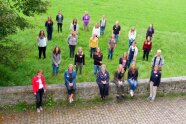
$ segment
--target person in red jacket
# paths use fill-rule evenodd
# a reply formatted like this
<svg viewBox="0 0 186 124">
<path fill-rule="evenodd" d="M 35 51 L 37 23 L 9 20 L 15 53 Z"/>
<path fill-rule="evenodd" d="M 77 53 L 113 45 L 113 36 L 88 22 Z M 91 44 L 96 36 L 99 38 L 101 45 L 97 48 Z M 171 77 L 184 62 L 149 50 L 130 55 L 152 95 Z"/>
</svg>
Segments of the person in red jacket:
<svg viewBox="0 0 186 124">
<path fill-rule="evenodd" d="M 152 45 L 151 38 L 149 35 L 145 41 L 144 42 L 143 47 L 142 51 L 143 49 L 143 60 L 145 60 L 145 56 L 147 61 L 148 61 L 149 52 L 151 51 Z"/>
<path fill-rule="evenodd" d="M 42 99 L 43 95 L 46 90 L 46 86 L 45 79 L 42 73 L 42 70 L 39 69 L 37 72 L 37 75 L 33 77 L 32 82 L 32 84 L 33 92 L 36 97 L 36 104 L 37 112 L 39 112 L 43 110 L 42 105 Z"/>
</svg>

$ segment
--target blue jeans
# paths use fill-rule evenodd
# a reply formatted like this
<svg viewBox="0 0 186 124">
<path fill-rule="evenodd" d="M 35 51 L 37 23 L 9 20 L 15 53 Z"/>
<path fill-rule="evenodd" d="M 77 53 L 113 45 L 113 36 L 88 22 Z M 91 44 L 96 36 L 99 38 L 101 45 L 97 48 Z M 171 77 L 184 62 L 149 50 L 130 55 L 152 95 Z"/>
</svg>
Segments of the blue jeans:
<svg viewBox="0 0 186 124">
<path fill-rule="evenodd" d="M 100 29 L 100 34 L 103 35 L 104 34 L 105 26 L 101 26 Z"/>
<path fill-rule="evenodd" d="M 90 48 L 90 57 L 91 59 L 93 54 L 96 50 L 96 48 Z"/>
<path fill-rule="evenodd" d="M 130 84 L 130 89 L 134 91 L 136 89 L 137 85 L 137 81 L 136 80 L 128 79 L 128 83 Z"/>
<path fill-rule="evenodd" d="M 108 59 L 112 59 L 113 54 L 114 50 L 113 47 L 112 49 L 108 49 Z"/>
<path fill-rule="evenodd" d="M 56 74 L 57 75 L 59 71 L 59 64 L 58 67 L 54 64 L 52 64 L 53 74 Z"/>
<path fill-rule="evenodd" d="M 98 65 L 94 65 L 94 75 L 98 74 L 96 73 L 99 72 L 100 68 L 100 66 Z"/>
<path fill-rule="evenodd" d="M 116 44 L 117 44 L 119 36 L 119 34 L 115 34 L 115 36 Z"/>
</svg>

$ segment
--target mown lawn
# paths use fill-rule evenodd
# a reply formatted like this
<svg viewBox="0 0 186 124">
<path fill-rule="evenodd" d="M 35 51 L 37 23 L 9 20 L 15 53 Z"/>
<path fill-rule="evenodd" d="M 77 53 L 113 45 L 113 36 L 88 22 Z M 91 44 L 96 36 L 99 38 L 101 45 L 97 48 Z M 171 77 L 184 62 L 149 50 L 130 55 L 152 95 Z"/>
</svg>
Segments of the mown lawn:
<svg viewBox="0 0 186 124">
<path fill-rule="evenodd" d="M 137 36 L 136 40 L 139 51 L 137 58 L 137 66 L 139 70 L 139 79 L 149 78 L 150 74 L 150 65 L 152 57 L 156 54 L 156 49 L 161 49 L 165 60 L 165 64 L 162 73 L 163 77 L 170 77 L 186 75 L 186 61 L 185 57 L 186 53 L 186 27 L 185 29 L 186 21 L 186 5 L 184 0 L 143 0 L 144 1 L 136 0 L 91 0 L 93 1 L 85 0 L 52 0 L 48 12 L 45 14 L 27 18 L 34 27 L 35 28 L 20 31 L 16 34 L 9 36 L 9 38 L 24 45 L 28 50 L 25 57 L 22 62 L 18 63 L 18 67 L 15 71 L 8 67 L 0 68 L 5 70 L 12 78 L 8 80 L 2 80 L 0 84 L 1 86 L 24 85 L 31 85 L 31 79 L 38 68 L 42 69 L 46 78 L 47 84 L 64 83 L 63 75 L 69 64 L 75 61 L 69 57 L 69 49 L 66 40 L 70 32 L 69 27 L 73 18 L 77 18 L 80 27 L 79 34 L 79 38 L 76 50 L 79 46 L 83 47 L 86 58 L 86 64 L 83 69 L 83 74 L 77 76 L 77 82 L 86 82 L 95 81 L 95 78 L 93 74 L 93 60 L 89 58 L 89 39 L 91 35 L 93 26 L 99 21 L 102 15 L 105 15 L 107 19 L 107 25 L 105 35 L 100 38 L 99 42 L 99 46 L 102 49 L 104 58 L 103 61 L 107 66 L 107 68 L 110 73 L 112 80 L 113 78 L 113 74 L 117 67 L 119 59 L 123 52 L 128 50 L 128 32 L 131 26 L 135 26 L 137 30 Z M 41 29 L 45 30 L 44 24 L 48 16 L 53 17 L 54 25 L 53 40 L 47 43 L 47 59 L 43 60 L 38 60 L 38 52 L 36 38 Z M 113 60 L 107 60 L 107 43 L 110 37 L 112 31 L 112 27 L 117 19 L 119 20 L 122 30 L 119 38 L 119 42 L 115 51 Z M 153 23 L 155 28 L 155 36 L 153 40 L 153 50 L 150 54 L 149 61 L 142 61 L 142 45 L 144 41 L 146 30 L 150 23 Z M 60 67 L 60 71 L 58 76 L 52 76 L 51 54 L 54 46 L 59 45 L 62 50 L 62 61 Z M 57 33 L 57 25 L 55 21 L 55 17 L 59 9 L 61 9 L 64 16 L 63 34 Z M 83 32 L 83 24 L 81 19 L 85 10 L 87 10 L 91 16 L 90 27 L 90 32 Z"/>
</svg>

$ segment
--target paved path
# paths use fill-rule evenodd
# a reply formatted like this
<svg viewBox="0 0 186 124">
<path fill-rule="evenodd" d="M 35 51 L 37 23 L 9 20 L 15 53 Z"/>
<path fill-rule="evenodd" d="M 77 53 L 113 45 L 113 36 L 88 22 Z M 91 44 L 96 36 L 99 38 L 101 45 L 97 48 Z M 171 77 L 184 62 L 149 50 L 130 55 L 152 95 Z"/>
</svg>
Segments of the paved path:
<svg viewBox="0 0 186 124">
<path fill-rule="evenodd" d="M 137 99 L 124 101 L 119 103 L 115 101 L 113 102 L 108 102 L 100 104 L 91 105 L 90 107 L 77 107 L 73 106 L 71 109 L 70 107 L 64 108 L 59 107 L 55 109 L 51 110 L 46 110 L 40 113 L 33 112 L 13 113 L 9 114 L 5 113 L 0 115 L 1 119 L 0 120 L 2 124 L 137 124 L 186 124 L 186 97 L 180 97 L 178 98 L 158 98 L 154 103 L 150 103 L 142 99 Z"/>
</svg>

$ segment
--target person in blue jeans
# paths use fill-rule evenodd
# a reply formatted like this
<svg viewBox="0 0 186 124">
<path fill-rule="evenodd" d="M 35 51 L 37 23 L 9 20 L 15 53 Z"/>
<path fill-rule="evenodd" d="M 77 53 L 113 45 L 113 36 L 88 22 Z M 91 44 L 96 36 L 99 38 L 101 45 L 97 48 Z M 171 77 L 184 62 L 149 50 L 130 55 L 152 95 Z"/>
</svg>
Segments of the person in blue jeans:
<svg viewBox="0 0 186 124">
<path fill-rule="evenodd" d="M 103 56 L 99 47 L 96 49 L 96 51 L 93 56 L 94 62 L 94 75 L 97 75 L 97 71 L 98 73 L 100 69 L 100 67 L 102 64 L 102 62 Z"/>
<path fill-rule="evenodd" d="M 106 20 L 104 15 L 103 15 L 101 20 L 100 21 L 100 34 L 103 35 L 105 30 L 106 24 Z"/>
<path fill-rule="evenodd" d="M 128 82 L 130 86 L 130 95 L 133 96 L 134 96 L 134 90 L 136 89 L 138 81 L 137 83 L 138 73 L 138 71 L 136 67 L 136 64 L 133 63 L 131 67 L 128 71 Z"/>
<path fill-rule="evenodd" d="M 114 37 L 114 33 L 111 37 L 111 38 L 108 43 L 108 59 L 111 59 L 112 60 L 113 55 L 115 47 L 116 47 L 116 42 Z"/>
<path fill-rule="evenodd" d="M 113 33 L 115 36 L 116 44 L 118 41 L 118 40 L 120 33 L 121 28 L 119 24 L 119 21 L 116 21 L 114 26 L 113 27 Z"/>
<path fill-rule="evenodd" d="M 59 71 L 59 66 L 61 62 L 61 52 L 60 48 L 56 46 L 53 51 L 52 56 L 52 65 L 53 75 L 57 75 Z"/>
<path fill-rule="evenodd" d="M 65 85 L 67 89 L 68 97 L 70 103 L 72 103 L 74 100 L 74 96 L 76 89 L 76 71 L 73 70 L 73 64 L 69 64 L 68 68 L 69 69 L 65 71 L 64 76 L 65 81 Z"/>
<path fill-rule="evenodd" d="M 136 59 L 138 52 L 138 48 L 136 46 L 136 42 L 133 42 L 132 46 L 129 48 L 128 55 L 128 59 L 127 66 L 129 69 L 131 62 L 135 62 L 136 60 Z"/>
</svg>

